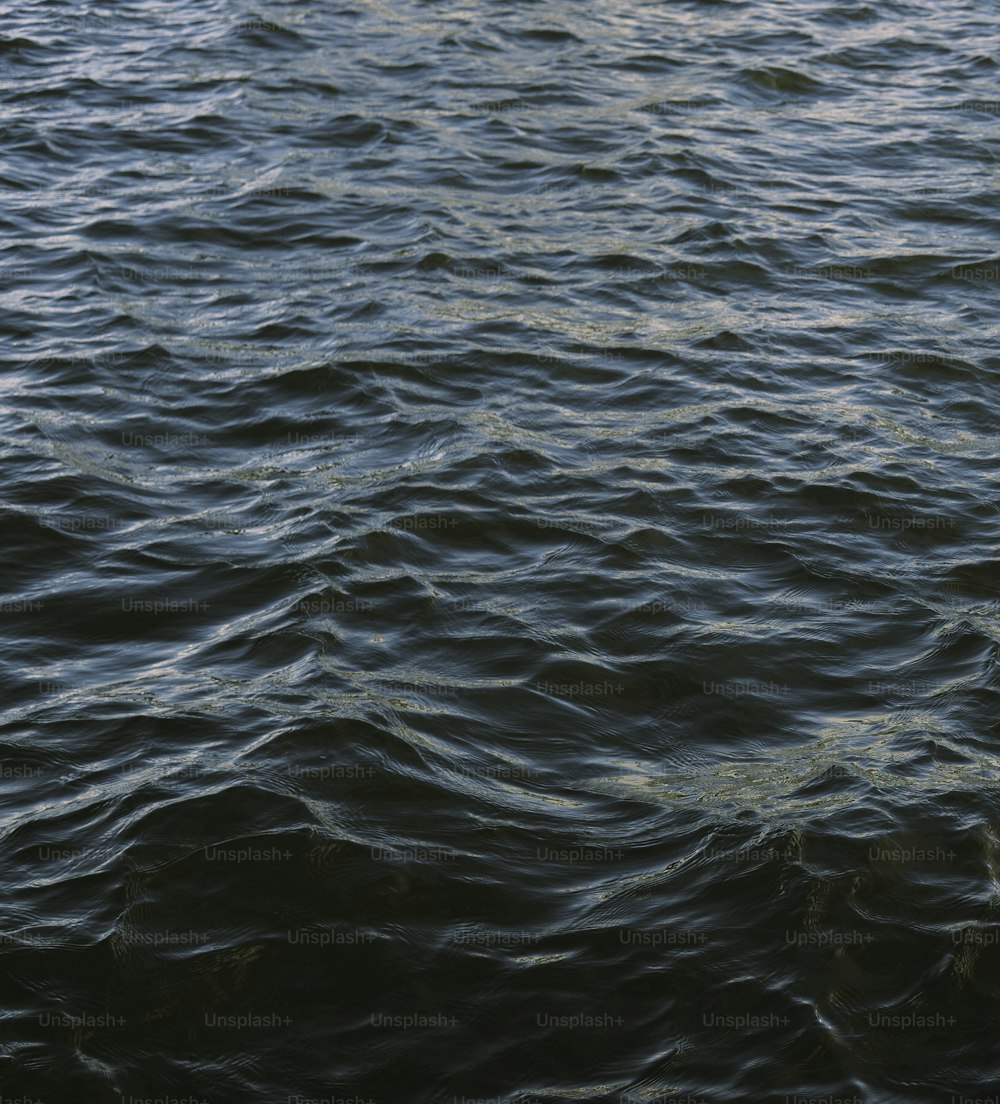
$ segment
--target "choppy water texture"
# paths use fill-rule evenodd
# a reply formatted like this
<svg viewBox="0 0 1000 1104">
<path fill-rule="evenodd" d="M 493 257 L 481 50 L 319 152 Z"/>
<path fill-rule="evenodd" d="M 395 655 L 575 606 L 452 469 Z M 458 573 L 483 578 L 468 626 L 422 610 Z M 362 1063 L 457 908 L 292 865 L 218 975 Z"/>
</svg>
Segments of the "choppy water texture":
<svg viewBox="0 0 1000 1104">
<path fill-rule="evenodd" d="M 984 2 L 708 2 L 274 3 L 258 9 L 212 0 L 80 8 L 49 0 L 12 6 L 0 42 L 3 395 L 2 832 L 0 1087 L 50 1104 L 193 1099 L 214 1104 L 360 1099 L 381 1104 L 842 1100 L 907 1104 L 983 1095 L 1000 1087 L 1000 840 L 997 727 L 999 119 L 996 7 Z"/>
</svg>

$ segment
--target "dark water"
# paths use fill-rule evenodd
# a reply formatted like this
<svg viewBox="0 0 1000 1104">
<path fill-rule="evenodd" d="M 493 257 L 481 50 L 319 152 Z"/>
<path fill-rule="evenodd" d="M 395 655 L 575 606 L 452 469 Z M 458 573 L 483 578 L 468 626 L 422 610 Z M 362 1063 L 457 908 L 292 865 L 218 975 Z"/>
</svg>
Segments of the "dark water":
<svg viewBox="0 0 1000 1104">
<path fill-rule="evenodd" d="M 3 510 L 0 971 L 0 1097 L 58 1104 L 371 1102 L 921 1104 L 1000 1096 L 1000 727 L 997 720 L 1000 93 L 995 5 L 978 0 L 526 3 L 157 2 L 81 8 L 49 0 L 8 7 L 0 41 Z"/>
</svg>

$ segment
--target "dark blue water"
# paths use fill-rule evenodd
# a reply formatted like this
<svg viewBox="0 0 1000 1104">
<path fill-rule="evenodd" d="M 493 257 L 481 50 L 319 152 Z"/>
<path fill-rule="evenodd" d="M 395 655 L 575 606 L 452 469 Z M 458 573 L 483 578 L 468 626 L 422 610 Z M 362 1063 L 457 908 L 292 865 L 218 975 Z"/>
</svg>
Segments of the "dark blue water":
<svg viewBox="0 0 1000 1104">
<path fill-rule="evenodd" d="M 1000 1097 L 1000 854 L 998 682 L 1000 158 L 997 7 L 981 0 L 525 3 L 155 2 L 89 6 L 38 0 L 9 8 L 0 25 L 0 366 L 3 370 L 0 787 L 0 1103 L 469 1104 L 956 1104 Z"/>
</svg>

